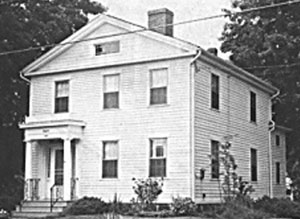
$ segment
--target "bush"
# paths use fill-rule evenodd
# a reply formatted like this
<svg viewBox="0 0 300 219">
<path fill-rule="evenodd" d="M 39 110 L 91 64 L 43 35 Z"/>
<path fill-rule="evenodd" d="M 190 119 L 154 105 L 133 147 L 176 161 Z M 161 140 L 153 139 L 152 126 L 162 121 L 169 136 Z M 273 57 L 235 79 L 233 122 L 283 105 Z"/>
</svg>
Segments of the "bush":
<svg viewBox="0 0 300 219">
<path fill-rule="evenodd" d="M 294 202 L 288 199 L 284 199 L 272 198 L 272 199 L 266 196 L 262 197 L 262 198 L 257 200 L 254 204 L 254 208 L 257 209 L 274 214 L 274 216 L 280 217 L 299 218 L 300 218 L 300 204 L 296 202 Z"/>
<path fill-rule="evenodd" d="M 66 208 L 64 212 L 65 215 L 75 215 L 94 214 L 102 214 L 107 212 L 108 211 L 107 204 L 99 198 L 91 197 L 83 197 L 83 198 L 76 201 Z"/>
<path fill-rule="evenodd" d="M 178 197 L 176 198 L 173 197 L 172 199 L 172 203 L 170 204 L 170 208 L 173 214 L 177 216 L 186 215 L 194 215 L 197 211 L 197 206 L 193 200 L 192 202 L 192 199 L 187 197 L 185 198 Z"/>
<path fill-rule="evenodd" d="M 140 209 L 142 210 L 146 210 L 147 208 L 151 208 L 151 207 L 153 203 L 158 197 L 162 192 L 163 183 L 163 179 L 159 180 L 154 179 L 150 178 L 144 179 L 137 179 L 133 178 L 134 184 L 133 189 L 136 195 L 137 195 L 136 202 L 134 199 L 132 202 L 133 205 L 140 205 L 136 207 L 142 208 Z"/>
</svg>

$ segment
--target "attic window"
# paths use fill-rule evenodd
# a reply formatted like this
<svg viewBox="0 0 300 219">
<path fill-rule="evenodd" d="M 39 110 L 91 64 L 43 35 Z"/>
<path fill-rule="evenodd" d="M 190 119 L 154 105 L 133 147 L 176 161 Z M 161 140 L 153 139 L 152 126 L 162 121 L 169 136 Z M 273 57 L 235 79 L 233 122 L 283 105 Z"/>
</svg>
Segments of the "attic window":
<svg viewBox="0 0 300 219">
<path fill-rule="evenodd" d="M 119 41 L 112 41 L 114 42 L 109 42 L 98 44 L 95 45 L 95 55 L 97 56 L 105 54 L 114 53 L 118 53 L 120 50 L 120 45 Z"/>
</svg>

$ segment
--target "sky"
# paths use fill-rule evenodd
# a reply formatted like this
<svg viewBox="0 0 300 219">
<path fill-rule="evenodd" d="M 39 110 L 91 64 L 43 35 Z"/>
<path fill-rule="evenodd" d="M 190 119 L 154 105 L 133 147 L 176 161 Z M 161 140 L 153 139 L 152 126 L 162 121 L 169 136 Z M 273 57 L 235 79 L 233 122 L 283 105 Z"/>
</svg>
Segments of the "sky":
<svg viewBox="0 0 300 219">
<path fill-rule="evenodd" d="M 162 8 L 167 8 L 174 12 L 174 23 L 215 15 L 222 14 L 222 9 L 225 8 L 230 9 L 231 0 L 96 0 L 108 8 L 107 14 L 115 16 L 134 23 L 147 27 L 147 12 L 151 10 Z M 205 49 L 213 47 L 220 48 L 221 43 L 218 39 L 221 35 L 222 30 L 226 20 L 223 18 L 218 18 L 205 21 L 201 21 L 182 25 L 174 26 L 174 36 L 196 44 Z M 226 58 L 226 54 L 220 54 L 221 57 Z"/>
</svg>

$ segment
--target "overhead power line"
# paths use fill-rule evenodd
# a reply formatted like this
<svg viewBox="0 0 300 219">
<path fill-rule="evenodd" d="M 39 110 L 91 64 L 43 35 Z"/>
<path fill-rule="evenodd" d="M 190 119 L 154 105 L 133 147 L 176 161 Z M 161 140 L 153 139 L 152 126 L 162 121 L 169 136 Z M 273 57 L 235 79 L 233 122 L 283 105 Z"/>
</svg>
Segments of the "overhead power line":
<svg viewBox="0 0 300 219">
<path fill-rule="evenodd" d="M 26 52 L 36 50 L 45 49 L 50 47 L 51 48 L 57 46 L 61 46 L 73 44 L 77 44 L 83 42 L 112 37 L 126 35 L 141 32 L 143 32 L 155 29 L 164 27 L 181 25 L 198 22 L 208 20 L 224 17 L 231 15 L 245 14 L 248 13 L 258 11 L 290 5 L 300 3 L 300 0 L 294 0 L 296 1 L 291 1 L 269 5 L 254 8 L 246 9 L 242 11 L 234 12 L 228 12 L 216 15 L 208 16 L 180 22 L 172 24 L 163 25 L 159 25 L 152 28 L 151 29 L 147 28 L 142 28 L 138 30 L 130 31 L 128 31 L 121 33 L 104 35 L 96 37 L 73 41 L 62 43 L 55 43 L 46 45 L 29 47 L 27 48 L 8 51 L 2 52 L 0 52 L 0 56 Z"/>
</svg>

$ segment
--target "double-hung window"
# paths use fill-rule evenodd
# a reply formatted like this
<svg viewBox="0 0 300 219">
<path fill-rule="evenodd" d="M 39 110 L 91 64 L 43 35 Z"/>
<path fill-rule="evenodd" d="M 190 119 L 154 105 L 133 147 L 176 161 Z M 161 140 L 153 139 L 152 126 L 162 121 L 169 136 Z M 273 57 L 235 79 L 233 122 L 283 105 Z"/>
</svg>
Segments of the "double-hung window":
<svg viewBox="0 0 300 219">
<path fill-rule="evenodd" d="M 220 168 L 219 157 L 219 142 L 217 141 L 212 140 L 211 143 L 211 178 L 214 179 L 218 179 L 219 177 Z"/>
<path fill-rule="evenodd" d="M 103 143 L 103 152 L 102 171 L 102 178 L 117 178 L 118 176 L 118 142 L 116 141 L 106 141 L 104 142 Z"/>
<path fill-rule="evenodd" d="M 217 109 L 218 111 L 219 107 L 219 76 L 218 76 L 214 74 L 212 74 L 211 77 L 211 108 L 213 109 Z"/>
<path fill-rule="evenodd" d="M 69 81 L 67 80 L 63 80 L 65 81 L 57 81 L 55 84 L 55 113 L 68 112 L 69 108 Z"/>
<path fill-rule="evenodd" d="M 160 104 L 166 104 L 167 102 L 167 96 L 168 76 L 168 70 L 165 68 L 161 69 L 154 69 L 150 71 L 150 103 L 151 105 Z"/>
<path fill-rule="evenodd" d="M 258 176 L 257 178 L 258 173 L 257 168 L 257 150 L 253 148 L 251 148 L 250 151 L 250 158 L 251 174 L 251 181 L 257 181 L 257 180 Z"/>
<path fill-rule="evenodd" d="M 154 139 L 150 139 L 150 161 L 149 176 L 152 177 L 165 177 L 166 175 L 166 155 L 167 139 L 165 138 L 158 138 Z"/>
<path fill-rule="evenodd" d="M 252 122 L 256 122 L 257 118 L 256 117 L 256 95 L 255 93 L 251 91 L 250 94 L 250 121 Z"/>
<path fill-rule="evenodd" d="M 119 81 L 120 75 L 118 74 L 114 74 L 116 75 L 105 75 L 104 78 L 104 96 L 103 101 L 104 99 L 103 108 L 106 109 L 115 108 L 119 108 Z"/>
</svg>

